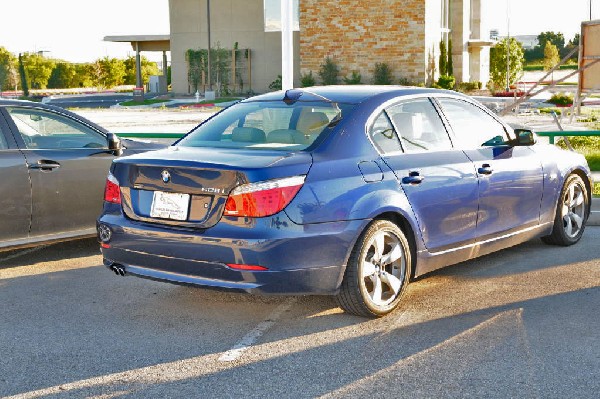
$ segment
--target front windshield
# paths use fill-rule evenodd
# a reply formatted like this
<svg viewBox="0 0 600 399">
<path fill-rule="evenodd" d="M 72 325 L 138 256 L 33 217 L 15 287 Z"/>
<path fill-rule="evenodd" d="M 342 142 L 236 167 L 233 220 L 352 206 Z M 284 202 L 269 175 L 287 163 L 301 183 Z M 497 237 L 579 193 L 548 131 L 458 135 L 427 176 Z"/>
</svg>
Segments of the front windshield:
<svg viewBox="0 0 600 399">
<path fill-rule="evenodd" d="M 325 101 L 297 101 L 291 104 L 287 104 L 283 101 L 256 101 L 236 104 L 199 126 L 183 139 L 177 143 L 178 146 L 193 147 L 228 148 L 267 149 L 286 151 L 298 151 L 309 147 L 331 122 L 339 119 L 342 115 L 352 105 L 330 103 Z"/>
</svg>

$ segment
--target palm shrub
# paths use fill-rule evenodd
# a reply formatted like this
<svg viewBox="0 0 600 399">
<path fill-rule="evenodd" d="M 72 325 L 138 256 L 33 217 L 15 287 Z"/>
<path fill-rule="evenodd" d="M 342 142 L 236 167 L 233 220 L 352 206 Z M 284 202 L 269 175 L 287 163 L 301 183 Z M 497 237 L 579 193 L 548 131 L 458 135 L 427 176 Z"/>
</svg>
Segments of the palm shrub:
<svg viewBox="0 0 600 399">
<path fill-rule="evenodd" d="M 389 67 L 386 63 L 376 63 L 374 68 L 373 77 L 373 83 L 376 85 L 388 85 L 392 84 L 392 76 L 391 71 Z"/>
<path fill-rule="evenodd" d="M 350 85 L 356 85 L 361 84 L 361 81 L 362 77 L 360 73 L 356 71 L 353 71 L 350 77 L 344 77 L 343 80 L 345 84 Z"/>
<path fill-rule="evenodd" d="M 311 70 L 310 72 L 306 74 L 302 74 L 300 78 L 301 87 L 310 87 L 315 85 L 316 83 L 315 79 Z"/>
<path fill-rule="evenodd" d="M 338 84 L 339 69 L 336 63 L 330 57 L 326 57 L 324 63 L 322 64 L 318 73 L 321 79 L 323 85 L 334 85 Z"/>
</svg>

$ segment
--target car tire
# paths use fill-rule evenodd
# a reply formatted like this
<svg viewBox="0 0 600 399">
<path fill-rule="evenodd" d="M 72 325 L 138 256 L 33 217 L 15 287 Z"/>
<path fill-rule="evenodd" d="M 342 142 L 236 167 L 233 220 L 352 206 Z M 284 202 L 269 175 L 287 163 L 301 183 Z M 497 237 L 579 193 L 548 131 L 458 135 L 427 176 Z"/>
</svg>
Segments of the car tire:
<svg viewBox="0 0 600 399">
<path fill-rule="evenodd" d="M 411 275 L 412 265 L 411 250 L 406 236 L 398 226 L 387 220 L 376 220 L 368 226 L 359 238 L 352 252 L 348 262 L 339 292 L 336 297 L 339 306 L 347 312 L 360 316 L 371 317 L 381 317 L 393 311 L 398 305 L 405 291 Z"/>
<path fill-rule="evenodd" d="M 563 187 L 558 201 L 552 233 L 548 236 L 542 237 L 542 241 L 551 245 L 569 246 L 578 242 L 583 234 L 589 213 L 589 194 L 581 177 L 573 173 L 567 178 Z"/>
</svg>

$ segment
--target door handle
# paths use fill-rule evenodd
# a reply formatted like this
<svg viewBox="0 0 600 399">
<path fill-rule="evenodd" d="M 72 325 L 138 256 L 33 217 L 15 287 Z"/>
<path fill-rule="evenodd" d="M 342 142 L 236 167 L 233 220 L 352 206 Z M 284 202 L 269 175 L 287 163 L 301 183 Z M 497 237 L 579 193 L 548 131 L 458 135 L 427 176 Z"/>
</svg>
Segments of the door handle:
<svg viewBox="0 0 600 399">
<path fill-rule="evenodd" d="M 60 167 L 61 166 L 58 162 L 50 160 L 38 160 L 36 164 L 31 164 L 29 165 L 29 169 L 39 169 L 43 171 L 51 171 Z"/>
<path fill-rule="evenodd" d="M 493 170 L 493 168 L 489 165 L 491 164 L 484 164 L 479 168 L 478 169 L 478 174 L 487 175 L 488 175 L 492 174 Z"/>
<path fill-rule="evenodd" d="M 421 183 L 425 178 L 425 177 L 420 175 L 420 172 L 416 171 L 410 171 L 408 176 L 402 178 L 402 182 L 403 184 L 407 184 L 416 185 Z"/>
</svg>

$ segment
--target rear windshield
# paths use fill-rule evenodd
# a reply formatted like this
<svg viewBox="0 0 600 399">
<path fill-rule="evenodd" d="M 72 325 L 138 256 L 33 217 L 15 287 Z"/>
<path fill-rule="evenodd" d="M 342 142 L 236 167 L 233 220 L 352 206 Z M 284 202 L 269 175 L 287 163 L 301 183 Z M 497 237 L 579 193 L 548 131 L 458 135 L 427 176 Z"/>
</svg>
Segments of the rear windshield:
<svg viewBox="0 0 600 399">
<path fill-rule="evenodd" d="M 325 101 L 298 101 L 292 104 L 287 104 L 282 101 L 258 101 L 252 102 L 235 104 L 201 125 L 200 125 L 176 145 L 190 147 L 233 148 L 262 149 L 269 149 L 285 151 L 297 151 L 302 150 L 310 146 L 332 121 L 337 120 L 347 112 L 352 105 L 330 103 Z"/>
</svg>

